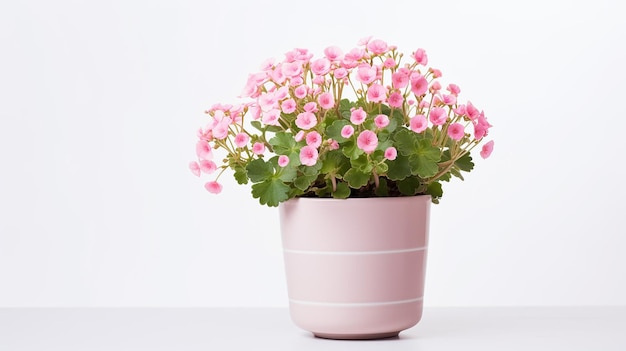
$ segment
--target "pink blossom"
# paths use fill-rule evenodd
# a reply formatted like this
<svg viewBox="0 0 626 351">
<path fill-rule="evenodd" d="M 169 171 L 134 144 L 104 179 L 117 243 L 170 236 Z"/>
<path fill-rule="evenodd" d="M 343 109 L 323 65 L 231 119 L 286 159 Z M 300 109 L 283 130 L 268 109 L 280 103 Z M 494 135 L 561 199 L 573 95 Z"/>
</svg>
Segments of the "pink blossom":
<svg viewBox="0 0 626 351">
<path fill-rule="evenodd" d="M 376 55 L 379 55 L 384 53 L 387 51 L 388 47 L 387 43 L 385 41 L 378 39 L 367 42 L 367 46 L 368 50 Z"/>
<path fill-rule="evenodd" d="M 377 83 L 373 83 L 368 89 L 367 94 L 367 100 L 371 102 L 382 102 L 386 101 L 387 97 L 386 95 L 387 93 L 387 89 L 383 86 Z"/>
<path fill-rule="evenodd" d="M 389 95 L 388 102 L 389 106 L 393 107 L 394 108 L 401 108 L 403 103 L 404 99 L 401 93 L 399 92 L 394 92 Z"/>
<path fill-rule="evenodd" d="M 341 136 L 347 139 L 348 138 L 349 138 L 353 135 L 354 131 L 354 128 L 350 125 L 346 125 L 342 128 L 341 132 Z"/>
<path fill-rule="evenodd" d="M 444 94 L 442 97 L 442 102 L 447 105 L 451 106 L 455 104 L 457 100 L 455 95 L 451 94 Z"/>
<path fill-rule="evenodd" d="M 482 148 L 480 152 L 480 156 L 484 159 L 488 158 L 491 154 L 493 150 L 494 145 L 494 141 L 492 140 L 482 146 Z"/>
<path fill-rule="evenodd" d="M 307 95 L 308 91 L 308 90 L 307 86 L 303 85 L 301 85 L 294 89 L 294 94 L 298 99 L 302 99 L 303 98 Z"/>
<path fill-rule="evenodd" d="M 357 61 L 361 59 L 365 56 L 365 51 L 362 49 L 358 48 L 354 48 L 345 55 L 344 59 L 346 60 L 353 61 Z"/>
<path fill-rule="evenodd" d="M 324 51 L 325 57 L 332 61 L 340 60 L 343 53 L 341 49 L 339 47 L 335 46 L 329 46 L 331 47 L 327 47 Z"/>
<path fill-rule="evenodd" d="M 207 142 L 203 141 L 198 141 L 196 145 L 196 153 L 197 155 L 200 160 L 206 159 L 207 160 L 212 160 L 213 158 L 212 150 Z"/>
<path fill-rule="evenodd" d="M 234 141 L 235 145 L 240 148 L 246 146 L 249 141 L 250 138 L 249 137 L 246 133 L 239 133 L 235 136 Z"/>
<path fill-rule="evenodd" d="M 277 89 L 274 93 L 276 99 L 278 100 L 282 100 L 286 98 L 289 94 L 289 88 L 286 86 L 281 86 L 281 87 Z M 232 110 L 231 113 L 232 115 Z"/>
<path fill-rule="evenodd" d="M 372 36 L 368 36 L 366 37 L 360 38 L 358 42 L 358 45 L 366 46 L 369 43 L 372 38 Z"/>
<path fill-rule="evenodd" d="M 328 92 L 326 92 L 321 94 L 318 98 L 318 102 L 321 108 L 328 110 L 329 109 L 333 108 L 335 105 L 335 101 L 332 93 Z"/>
<path fill-rule="evenodd" d="M 270 70 L 269 75 L 272 81 L 278 84 L 282 84 L 287 78 L 287 76 L 283 74 L 282 69 L 282 64 L 280 64 L 274 68 L 275 69 L 271 71 Z"/>
<path fill-rule="evenodd" d="M 438 69 L 433 68 L 429 68 L 429 71 L 432 72 L 434 78 L 440 78 L 442 76 L 442 72 Z"/>
<path fill-rule="evenodd" d="M 313 131 L 306 134 L 306 138 L 305 138 L 307 145 L 317 148 L 321 145 L 322 141 L 322 137 L 321 136 L 318 132 L 314 131 Z"/>
<path fill-rule="evenodd" d="M 308 166 L 312 166 L 316 164 L 319 155 L 317 149 L 311 146 L 307 145 L 302 148 L 299 155 L 301 163 L 304 165 Z"/>
<path fill-rule="evenodd" d="M 395 89 L 401 89 L 405 87 L 409 84 L 409 76 L 401 72 L 395 72 L 395 73 L 391 75 L 391 83 Z"/>
<path fill-rule="evenodd" d="M 466 116 L 471 120 L 473 120 L 477 118 L 480 114 L 479 110 L 469 101 L 468 101 L 465 108 L 466 112 Z"/>
<path fill-rule="evenodd" d="M 485 117 L 484 118 L 484 113 L 480 113 L 479 117 L 475 120 L 473 121 L 474 127 L 474 137 L 477 139 L 481 139 L 488 134 L 488 131 L 491 126 L 487 121 Z"/>
<path fill-rule="evenodd" d="M 299 114 L 298 115 L 295 121 L 295 122 L 298 128 L 305 130 L 307 130 L 313 128 L 316 124 L 317 126 L 317 119 L 315 115 L 311 112 L 303 112 Z"/>
<path fill-rule="evenodd" d="M 286 167 L 290 161 L 288 156 L 284 155 L 280 155 L 278 158 L 278 165 L 281 167 Z"/>
<path fill-rule="evenodd" d="M 287 99 L 281 103 L 281 109 L 283 113 L 288 114 L 293 113 L 296 109 L 297 106 L 295 100 L 291 99 Z"/>
<path fill-rule="evenodd" d="M 455 84 L 449 84 L 447 87 L 447 89 L 452 95 L 457 96 L 460 92 L 460 88 Z"/>
<path fill-rule="evenodd" d="M 275 59 L 273 58 L 271 58 L 266 60 L 261 64 L 260 69 L 263 71 L 267 71 L 273 69 L 275 61 Z"/>
<path fill-rule="evenodd" d="M 201 175 L 201 171 L 198 162 L 193 161 L 189 163 L 189 168 L 194 175 L 198 177 Z"/>
<path fill-rule="evenodd" d="M 199 165 L 200 170 L 204 173 L 210 174 L 217 170 L 217 166 L 213 161 L 205 160 L 200 160 Z"/>
<path fill-rule="evenodd" d="M 267 125 L 279 125 L 280 110 L 276 109 L 273 109 L 263 114 L 262 121 L 262 122 Z"/>
<path fill-rule="evenodd" d="M 374 121 L 377 128 L 383 128 L 390 124 L 388 123 L 390 122 L 388 116 L 387 116 L 383 114 L 380 114 L 375 117 Z"/>
<path fill-rule="evenodd" d="M 392 161 L 396 159 L 397 157 L 397 152 L 396 148 L 392 147 L 388 147 L 385 151 L 384 153 L 384 157 L 387 159 Z"/>
<path fill-rule="evenodd" d="M 412 91 L 414 95 L 418 97 L 422 95 L 427 91 L 428 87 L 428 83 L 424 76 L 423 76 L 419 74 L 416 74 L 411 76 L 410 81 L 411 79 L 411 91 Z"/>
<path fill-rule="evenodd" d="M 411 130 L 417 133 L 421 133 L 422 132 L 427 128 L 428 124 L 427 120 L 425 116 L 420 114 L 415 116 L 410 119 L 410 126 Z"/>
<path fill-rule="evenodd" d="M 466 109 L 465 105 L 461 104 L 462 105 L 459 105 L 455 108 L 453 110 L 454 113 L 459 116 L 463 116 L 466 115 Z"/>
<path fill-rule="evenodd" d="M 304 139 L 305 134 L 306 133 L 302 130 L 301 130 L 294 136 L 294 140 L 297 142 L 299 142 Z"/>
<path fill-rule="evenodd" d="M 420 101 L 418 105 L 419 108 L 426 108 L 430 106 L 430 102 L 428 100 L 424 99 Z"/>
<path fill-rule="evenodd" d="M 440 83 L 437 81 L 433 81 L 430 87 L 430 91 L 435 92 L 437 92 L 442 88 Z"/>
<path fill-rule="evenodd" d="M 461 139 L 465 134 L 463 125 L 459 123 L 453 123 L 448 126 L 448 136 L 452 139 L 457 141 Z"/>
<path fill-rule="evenodd" d="M 333 74 L 335 78 L 340 79 L 347 77 L 348 73 L 348 72 L 345 68 L 341 67 L 339 67 L 333 71 Z"/>
<path fill-rule="evenodd" d="M 292 77 L 299 76 L 302 72 L 302 68 L 300 64 L 296 62 L 286 62 L 282 64 L 281 69 L 281 73 L 287 77 Z"/>
<path fill-rule="evenodd" d="M 339 145 L 337 141 L 332 139 L 328 139 L 328 143 L 330 151 L 331 150 L 335 150 L 339 149 Z"/>
<path fill-rule="evenodd" d="M 293 77 L 290 79 L 290 83 L 291 85 L 296 87 L 302 85 L 304 81 L 302 77 L 298 76 L 297 77 Z"/>
<path fill-rule="evenodd" d="M 437 107 L 430 110 L 430 112 L 429 117 L 431 122 L 435 125 L 442 125 L 446 123 L 447 117 L 446 111 L 442 108 L 441 107 Z"/>
<path fill-rule="evenodd" d="M 326 81 L 324 76 L 318 75 L 319 76 L 315 76 L 312 81 L 314 83 L 312 84 L 320 85 L 324 85 L 324 84 Z"/>
<path fill-rule="evenodd" d="M 254 120 L 258 120 L 261 116 L 261 112 L 262 112 L 261 108 L 257 105 L 251 105 L 248 110 Z"/>
<path fill-rule="evenodd" d="M 254 154 L 259 155 L 264 153 L 265 151 L 265 146 L 263 143 L 259 142 L 255 142 L 253 145 L 252 150 Z"/>
<path fill-rule="evenodd" d="M 353 109 L 351 112 L 350 120 L 353 124 L 358 125 L 362 124 L 365 120 L 367 116 L 366 112 L 360 107 L 357 109 Z"/>
<path fill-rule="evenodd" d="M 369 84 L 375 80 L 377 76 L 377 69 L 367 64 L 358 66 L 356 79 L 360 82 L 364 84 Z"/>
<path fill-rule="evenodd" d="M 421 65 L 426 66 L 428 62 L 428 58 L 426 53 L 424 49 L 420 48 L 416 50 L 416 51 L 413 55 L 413 57 L 417 63 Z"/>
<path fill-rule="evenodd" d="M 319 75 L 324 75 L 330 71 L 330 61 L 326 58 L 319 58 L 311 63 L 311 70 L 314 74 Z"/>
<path fill-rule="evenodd" d="M 222 190 L 222 185 L 215 181 L 210 181 L 205 184 L 205 189 L 209 192 L 215 194 L 219 194 Z"/>
<path fill-rule="evenodd" d="M 392 68 L 396 66 L 396 61 L 391 57 L 387 57 L 389 58 L 386 58 L 383 64 L 384 67 L 387 68 Z"/>
<path fill-rule="evenodd" d="M 304 111 L 307 112 L 318 112 L 317 103 L 313 101 L 306 103 L 303 107 Z"/>
<path fill-rule="evenodd" d="M 313 55 L 307 51 L 309 50 L 302 48 L 296 48 L 291 51 L 286 53 L 285 56 L 285 61 L 289 62 L 300 61 L 308 61 L 312 56 Z"/>
<path fill-rule="evenodd" d="M 378 145 L 378 140 L 377 135 L 373 132 L 369 130 L 365 130 L 360 133 L 357 139 L 357 146 L 365 152 L 369 154 L 375 150 Z"/>
<path fill-rule="evenodd" d="M 230 118 L 226 118 L 220 122 L 211 130 L 213 137 L 214 137 L 219 140 L 225 139 L 228 135 L 230 122 Z"/>
</svg>

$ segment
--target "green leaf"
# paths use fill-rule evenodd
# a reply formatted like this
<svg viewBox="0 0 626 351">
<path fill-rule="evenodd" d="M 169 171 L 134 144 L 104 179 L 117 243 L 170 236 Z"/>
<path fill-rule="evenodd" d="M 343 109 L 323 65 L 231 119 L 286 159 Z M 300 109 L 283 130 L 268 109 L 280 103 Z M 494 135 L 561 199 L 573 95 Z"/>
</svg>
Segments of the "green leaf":
<svg viewBox="0 0 626 351">
<path fill-rule="evenodd" d="M 464 181 L 464 178 L 460 171 L 460 170 L 456 169 L 458 168 L 453 167 L 452 169 L 451 167 L 449 174 L 450 174 Z"/>
<path fill-rule="evenodd" d="M 393 138 L 396 142 L 396 147 L 399 153 L 406 156 L 413 154 L 416 150 L 417 139 L 416 135 L 418 135 L 412 131 L 404 128 L 395 133 Z"/>
<path fill-rule="evenodd" d="M 351 108 L 355 106 L 349 99 L 342 99 L 340 102 L 339 106 L 339 110 L 342 116 L 343 117 L 349 119 L 351 112 Z"/>
<path fill-rule="evenodd" d="M 386 178 L 382 177 L 380 177 L 379 180 L 379 185 L 375 190 L 375 194 L 378 196 L 389 196 L 389 191 L 388 184 Z"/>
<path fill-rule="evenodd" d="M 260 121 L 251 121 L 250 123 L 252 126 L 260 131 L 263 131 L 263 127 Z"/>
<path fill-rule="evenodd" d="M 326 128 L 326 136 L 335 140 L 340 143 L 341 143 L 347 140 L 347 139 L 342 136 L 341 135 L 341 131 L 343 127 L 349 124 L 349 121 L 342 119 L 341 120 L 337 120 L 335 121 L 330 125 Z"/>
<path fill-rule="evenodd" d="M 268 179 L 262 182 L 252 185 L 252 194 L 254 198 L 258 198 L 262 205 L 267 205 L 271 207 L 278 206 L 279 203 L 288 199 L 288 195 L 290 188 L 279 179 Z"/>
<path fill-rule="evenodd" d="M 416 194 L 418 189 L 420 185 L 420 180 L 416 177 L 408 177 L 404 179 L 397 182 L 398 188 L 399 190 L 402 194 L 411 196 Z"/>
<path fill-rule="evenodd" d="M 342 174 L 346 171 L 341 172 L 341 170 L 350 165 L 349 160 L 344 156 L 340 150 L 333 150 L 326 153 L 322 161 L 322 166 L 319 173 L 328 174 L 335 174 L 340 173 Z"/>
<path fill-rule="evenodd" d="M 248 178 L 247 173 L 245 168 L 241 166 L 237 166 L 239 167 L 236 167 L 233 175 L 238 184 L 247 184 L 248 182 Z"/>
<path fill-rule="evenodd" d="M 361 172 L 354 168 L 352 168 L 346 172 L 344 176 L 344 180 L 347 181 L 349 186 L 356 189 L 360 188 L 368 184 L 371 174 Z"/>
<path fill-rule="evenodd" d="M 332 192 L 333 199 L 334 198 L 343 199 L 348 198 L 351 192 L 351 191 L 347 183 L 343 182 L 337 182 L 336 191 Z"/>
<path fill-rule="evenodd" d="M 281 131 L 276 133 L 273 138 L 269 139 L 269 144 L 273 146 L 274 152 L 279 155 L 288 155 L 296 150 L 296 143 L 294 137 L 292 133 L 286 132 Z"/>
<path fill-rule="evenodd" d="M 415 154 L 411 155 L 410 161 L 412 174 L 416 174 L 421 178 L 427 178 L 436 175 L 439 169 L 438 164 L 441 157 L 441 153 L 440 149 L 432 145 L 431 141 L 427 139 L 423 139 L 417 142 L 417 149 Z"/>
<path fill-rule="evenodd" d="M 246 167 L 247 175 L 252 182 L 257 183 L 265 180 L 273 176 L 273 167 L 271 163 L 269 163 L 262 159 L 255 159 L 249 163 Z"/>
<path fill-rule="evenodd" d="M 342 150 L 345 156 L 351 159 L 355 159 L 359 157 L 360 155 L 364 153 L 363 150 L 359 149 L 356 143 L 352 140 L 349 140 L 343 144 L 343 150 Z"/>
<path fill-rule="evenodd" d="M 297 177 L 294 182 L 295 187 L 301 190 L 302 191 L 306 191 L 317 177 L 318 176 L 311 176 L 304 175 Z"/>
<path fill-rule="evenodd" d="M 278 178 L 284 182 L 292 182 L 296 179 L 297 175 L 297 168 L 290 163 L 285 167 L 279 167 L 277 172 Z"/>
<path fill-rule="evenodd" d="M 382 162 L 382 163 L 377 164 L 375 168 L 377 174 L 386 174 L 388 171 L 389 167 L 387 163 Z"/>
<path fill-rule="evenodd" d="M 373 168 L 373 167 L 370 163 L 366 154 L 363 154 L 357 158 L 350 161 L 352 167 L 364 173 L 370 173 Z"/>
<path fill-rule="evenodd" d="M 469 152 L 468 152 L 455 161 L 455 165 L 461 170 L 464 171 L 469 172 L 473 169 L 474 165 L 473 161 L 472 163 L 472 158 Z"/>
<path fill-rule="evenodd" d="M 440 183 L 436 181 L 428 185 L 426 192 L 426 194 L 430 194 L 433 198 L 433 202 L 438 203 L 438 199 L 442 197 L 443 193 L 442 187 Z"/>
<path fill-rule="evenodd" d="M 401 155 L 398 155 L 396 159 L 392 161 L 387 161 L 389 169 L 387 175 L 390 180 L 400 180 L 405 178 L 411 175 L 411 167 L 409 161 L 409 157 Z"/>
</svg>

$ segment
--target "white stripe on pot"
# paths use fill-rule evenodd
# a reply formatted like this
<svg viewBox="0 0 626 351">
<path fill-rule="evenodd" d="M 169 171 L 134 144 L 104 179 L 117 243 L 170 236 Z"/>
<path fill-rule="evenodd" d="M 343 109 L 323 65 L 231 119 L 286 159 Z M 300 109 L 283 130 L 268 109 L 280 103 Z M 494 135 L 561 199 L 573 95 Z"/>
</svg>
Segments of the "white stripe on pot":
<svg viewBox="0 0 626 351">
<path fill-rule="evenodd" d="M 304 250 L 284 249 L 283 251 L 286 253 L 299 254 L 322 255 L 372 255 L 389 254 L 406 253 L 410 252 L 423 251 L 427 249 L 427 246 L 423 246 L 421 247 L 412 248 L 404 249 L 393 250 L 375 251 L 314 251 Z"/>
<path fill-rule="evenodd" d="M 423 300 L 423 297 L 420 297 L 411 299 L 391 301 L 377 302 L 353 303 L 340 303 L 324 302 L 310 301 L 290 299 L 288 300 L 292 303 L 306 305 L 320 306 L 335 307 L 367 307 L 378 306 L 391 305 L 411 303 L 421 301 Z"/>
</svg>

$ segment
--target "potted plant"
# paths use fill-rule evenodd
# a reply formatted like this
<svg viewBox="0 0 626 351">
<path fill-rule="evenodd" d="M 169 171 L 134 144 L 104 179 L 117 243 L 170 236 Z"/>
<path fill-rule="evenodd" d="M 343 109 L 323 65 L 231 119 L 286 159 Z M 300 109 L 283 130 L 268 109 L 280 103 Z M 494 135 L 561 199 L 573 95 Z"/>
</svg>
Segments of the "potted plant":
<svg viewBox="0 0 626 351">
<path fill-rule="evenodd" d="M 305 49 L 295 49 L 286 53 L 282 61 L 267 60 L 257 72 L 249 76 L 242 95 L 247 101 L 236 105 L 216 104 L 207 111 L 209 123 L 197 133 L 197 159 L 188 165 L 195 175 L 218 173 L 205 187 L 211 194 L 223 191 L 218 179 L 229 168 L 239 184 L 251 183 L 252 194 L 262 205 L 279 206 L 291 315 L 296 324 L 320 337 L 354 339 L 390 337 L 416 324 L 421 318 L 430 203 L 438 203 L 443 193 L 441 184 L 474 169 L 471 151 L 481 144 L 480 156 L 487 159 L 493 150 L 493 141 L 484 142 L 491 126 L 484 114 L 469 101 L 460 99 L 460 88 L 454 84 L 443 85 L 441 70 L 429 67 L 426 52 L 420 48 L 406 56 L 395 47 L 382 40 L 367 38 L 347 52 L 331 45 L 318 58 Z M 312 224 L 311 218 L 323 219 Z"/>
</svg>

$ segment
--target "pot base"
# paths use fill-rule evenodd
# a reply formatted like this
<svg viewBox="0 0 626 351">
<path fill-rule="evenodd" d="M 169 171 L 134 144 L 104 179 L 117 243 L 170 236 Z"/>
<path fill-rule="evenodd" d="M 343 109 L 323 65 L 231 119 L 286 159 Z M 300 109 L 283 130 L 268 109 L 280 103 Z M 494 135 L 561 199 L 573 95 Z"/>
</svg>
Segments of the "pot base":
<svg viewBox="0 0 626 351">
<path fill-rule="evenodd" d="M 378 339 L 391 338 L 398 337 L 399 331 L 394 332 L 383 333 L 363 334 L 342 334 L 320 333 L 313 333 L 315 337 L 327 339 L 348 340 L 367 340 Z"/>
</svg>

